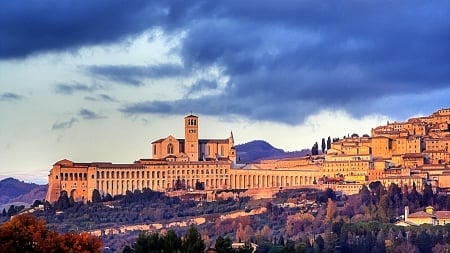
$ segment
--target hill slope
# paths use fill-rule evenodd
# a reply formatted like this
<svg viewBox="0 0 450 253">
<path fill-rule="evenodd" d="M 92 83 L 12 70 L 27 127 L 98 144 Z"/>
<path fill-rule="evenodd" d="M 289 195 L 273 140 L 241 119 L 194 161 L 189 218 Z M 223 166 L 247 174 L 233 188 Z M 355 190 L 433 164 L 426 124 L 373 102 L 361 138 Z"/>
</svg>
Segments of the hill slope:
<svg viewBox="0 0 450 253">
<path fill-rule="evenodd" d="M 47 185 L 39 185 L 32 183 L 26 183 L 13 178 L 7 178 L 0 181 L 0 204 L 4 204 L 12 202 L 19 202 L 32 203 L 36 199 L 40 199 L 40 200 L 44 199 L 47 189 Z"/>
<path fill-rule="evenodd" d="M 262 159 L 277 159 L 293 157 L 303 156 L 309 153 L 309 150 L 305 150 L 289 152 L 285 152 L 284 150 L 276 148 L 267 142 L 262 140 L 256 140 L 244 144 L 236 145 L 237 159 L 237 163 L 249 163 L 256 162 Z"/>
</svg>

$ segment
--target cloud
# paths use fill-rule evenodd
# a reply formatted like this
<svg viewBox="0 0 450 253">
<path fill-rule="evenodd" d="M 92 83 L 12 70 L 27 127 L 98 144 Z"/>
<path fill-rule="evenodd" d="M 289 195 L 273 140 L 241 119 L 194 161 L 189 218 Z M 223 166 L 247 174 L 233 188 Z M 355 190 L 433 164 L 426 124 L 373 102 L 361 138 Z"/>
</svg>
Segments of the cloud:
<svg viewBox="0 0 450 253">
<path fill-rule="evenodd" d="M 52 127 L 52 130 L 61 130 L 71 128 L 73 125 L 74 124 L 78 122 L 78 120 L 76 118 L 72 117 L 69 121 L 59 122 L 55 122 Z"/>
<path fill-rule="evenodd" d="M 429 96 L 450 87 L 450 38 L 448 30 L 450 26 L 450 6 L 443 0 L 428 2 L 418 0 L 402 1 L 305 1 L 246 1 L 231 0 L 222 2 L 200 1 L 135 1 L 128 3 L 113 1 L 77 2 L 69 6 L 60 0 L 44 5 L 15 1 L 0 8 L 0 36 L 2 40 L 0 58 L 18 58 L 41 52 L 69 50 L 85 46 L 122 42 L 146 31 L 157 28 L 166 36 L 182 32 L 174 52 L 180 59 L 182 66 L 166 64 L 147 66 L 127 65 L 87 66 L 87 74 L 132 86 L 143 86 L 148 79 L 194 75 L 195 71 L 216 66 L 226 81 L 219 93 L 197 92 L 203 90 L 214 91 L 214 80 L 192 86 L 177 100 L 142 101 L 134 104 L 125 104 L 120 110 L 126 113 L 185 113 L 184 110 L 196 110 L 200 113 L 215 115 L 219 113 L 231 114 L 258 120 L 283 122 L 287 124 L 299 124 L 308 116 L 325 109 L 344 110 L 357 117 L 382 111 L 388 115 L 407 110 L 409 104 L 432 100 Z M 436 103 L 447 106 L 450 95 L 441 95 Z M 380 103 L 395 97 L 395 108 L 389 103 Z"/>
<path fill-rule="evenodd" d="M 108 80 L 118 82 L 125 85 L 136 86 L 141 86 L 145 84 L 144 81 L 146 79 L 150 79 L 171 78 L 183 76 L 187 76 L 187 71 L 181 65 L 169 64 L 158 64 L 160 65 L 148 66 L 117 65 L 96 66 L 92 66 L 86 67 L 87 72 L 91 75 L 105 78 Z"/>
<path fill-rule="evenodd" d="M 2 2 L 0 10 L 0 35 L 2 42 L 0 49 L 0 58 L 13 58 L 24 57 L 38 53 L 52 51 L 61 51 L 69 49 L 75 49 L 85 46 L 107 43 L 112 43 L 130 36 L 138 34 L 152 26 L 157 25 L 166 15 L 163 7 L 158 1 L 152 2 L 141 0 L 130 2 L 101 0 L 97 1 L 67 1 L 51 0 L 45 4 L 33 1 L 13 2 Z"/>
<path fill-rule="evenodd" d="M 90 110 L 86 109 L 81 109 L 79 112 L 79 116 L 86 120 L 100 119 L 105 117 L 103 116 L 98 114 Z"/>
<path fill-rule="evenodd" d="M 18 95 L 18 94 L 6 92 L 7 93 L 4 93 L 0 94 L 0 102 L 3 101 L 14 101 L 21 100 L 22 98 L 22 96 Z"/>
<path fill-rule="evenodd" d="M 114 98 L 108 95 L 104 94 L 98 94 L 100 95 L 92 96 L 85 96 L 84 99 L 88 101 L 101 102 L 117 102 L 117 99 Z"/>
<path fill-rule="evenodd" d="M 83 84 L 77 83 L 69 84 L 63 83 L 59 83 L 61 84 L 56 84 L 54 89 L 56 93 L 61 94 L 67 95 L 71 95 L 76 92 L 91 92 L 100 89 L 100 87 L 96 85 L 92 85 L 90 86 Z"/>
<path fill-rule="evenodd" d="M 313 1 L 289 2 L 280 3 L 271 1 L 259 6 L 253 2 L 228 1 L 220 4 L 202 4 L 197 8 L 190 8 L 185 17 L 193 20 L 185 20 L 186 32 L 180 43 L 180 53 L 186 68 L 202 69 L 212 65 L 219 66 L 228 80 L 222 94 L 169 101 L 148 101 L 125 105 L 121 110 L 126 113 L 171 113 L 184 114 L 186 109 L 209 115 L 232 114 L 257 120 L 277 121 L 295 125 L 303 122 L 305 117 L 325 109 L 344 110 L 357 117 L 382 111 L 389 115 L 411 103 L 425 101 L 433 91 L 441 91 L 450 86 L 450 58 L 444 56 L 450 52 L 450 37 L 446 27 L 450 26 L 450 21 L 447 17 L 450 11 L 445 2 L 424 3 L 419 1 L 374 2 L 334 1 L 317 2 Z M 399 100 L 394 104 L 401 106 L 393 110 L 392 103 L 379 103 L 393 97 Z M 447 104 L 450 95 L 439 96 L 441 104 Z M 407 3 L 408 11 L 404 10 Z"/>
</svg>

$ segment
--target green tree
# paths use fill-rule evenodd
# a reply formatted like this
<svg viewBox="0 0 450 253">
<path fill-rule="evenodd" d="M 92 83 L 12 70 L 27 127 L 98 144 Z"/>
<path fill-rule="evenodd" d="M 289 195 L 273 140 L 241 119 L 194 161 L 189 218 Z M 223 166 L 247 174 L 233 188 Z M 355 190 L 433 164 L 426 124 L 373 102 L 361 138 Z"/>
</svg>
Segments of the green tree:
<svg viewBox="0 0 450 253">
<path fill-rule="evenodd" d="M 165 253 L 174 253 L 181 252 L 182 248 L 182 243 L 181 238 L 178 237 L 173 229 L 170 229 L 163 238 L 162 240 L 163 242 L 163 249 Z"/>
<path fill-rule="evenodd" d="M 322 153 L 325 153 L 326 145 L 325 138 L 322 138 L 321 149 Z"/>
<path fill-rule="evenodd" d="M 219 236 L 216 240 L 215 245 L 215 249 L 217 253 L 232 253 L 233 251 L 232 246 L 232 242 L 230 238 L 226 237 Z"/>
<path fill-rule="evenodd" d="M 149 234 L 147 233 L 140 233 L 134 244 L 133 248 L 135 253 L 157 253 L 162 251 L 164 242 L 162 238 L 160 237 L 158 233 Z"/>
<path fill-rule="evenodd" d="M 316 251 L 317 249 L 317 252 L 323 252 L 325 245 L 325 243 L 323 237 L 320 235 L 319 235 L 315 238 L 314 247 Z"/>
<path fill-rule="evenodd" d="M 94 189 L 92 193 L 92 202 L 94 203 L 98 203 L 102 201 L 102 199 L 100 193 L 97 189 Z"/>
<path fill-rule="evenodd" d="M 55 208 L 58 210 L 65 210 L 69 208 L 70 206 L 70 201 L 68 196 L 67 191 L 61 191 L 60 195 L 58 199 L 55 204 Z"/>
<path fill-rule="evenodd" d="M 40 200 L 35 200 L 32 205 L 32 207 L 38 207 L 39 205 L 43 205 L 44 203 Z"/>
<path fill-rule="evenodd" d="M 316 141 L 315 144 L 312 146 L 311 151 L 311 155 L 318 155 L 319 150 L 318 148 L 318 144 Z"/>
<path fill-rule="evenodd" d="M 16 209 L 14 205 L 10 205 L 10 206 L 7 212 L 7 216 L 10 217 L 16 214 L 17 214 L 17 213 Z"/>
<path fill-rule="evenodd" d="M 326 148 L 327 148 L 327 150 L 331 149 L 331 142 L 332 144 L 330 136 L 328 136 Z"/>
<path fill-rule="evenodd" d="M 7 214 L 5 208 L 3 208 L 2 216 L 5 217 Z"/>
<path fill-rule="evenodd" d="M 122 253 L 133 253 L 133 252 L 132 248 L 128 245 L 127 245 L 123 248 Z"/>
<path fill-rule="evenodd" d="M 418 235 L 416 240 L 416 244 L 420 252 L 427 253 L 431 253 L 432 247 L 434 246 L 432 243 L 431 236 L 424 230 L 422 230 Z"/>
<path fill-rule="evenodd" d="M 426 206 L 433 205 L 434 201 L 433 200 L 433 191 L 431 185 L 432 184 L 427 184 L 424 184 L 423 197 L 423 205 Z M 420 250 L 420 247 L 419 248 Z"/>
<path fill-rule="evenodd" d="M 285 241 L 283 235 L 280 235 L 280 237 L 278 241 L 278 244 L 281 246 L 285 246 Z"/>
<path fill-rule="evenodd" d="M 302 242 L 298 243 L 300 244 L 297 244 L 296 249 L 296 253 L 307 253 L 308 251 L 308 247 L 306 243 Z"/>
<path fill-rule="evenodd" d="M 186 253 L 200 253 L 204 251 L 205 249 L 205 244 L 201 237 L 200 233 L 198 231 L 194 226 L 190 226 L 186 234 L 182 243 L 183 244 L 183 248 Z"/>
</svg>

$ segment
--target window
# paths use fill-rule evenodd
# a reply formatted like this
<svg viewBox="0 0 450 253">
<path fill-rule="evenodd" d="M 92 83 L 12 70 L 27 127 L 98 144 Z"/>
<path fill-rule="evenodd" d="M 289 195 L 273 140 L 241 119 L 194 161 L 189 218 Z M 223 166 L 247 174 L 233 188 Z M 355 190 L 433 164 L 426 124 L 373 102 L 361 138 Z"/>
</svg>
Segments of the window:
<svg viewBox="0 0 450 253">
<path fill-rule="evenodd" d="M 153 145 L 153 154 L 156 155 L 156 145 Z"/>
<path fill-rule="evenodd" d="M 174 147 L 173 149 L 173 144 L 171 143 L 170 142 L 167 146 L 167 153 L 169 154 L 173 154 L 174 150 L 173 151 Z"/>
</svg>

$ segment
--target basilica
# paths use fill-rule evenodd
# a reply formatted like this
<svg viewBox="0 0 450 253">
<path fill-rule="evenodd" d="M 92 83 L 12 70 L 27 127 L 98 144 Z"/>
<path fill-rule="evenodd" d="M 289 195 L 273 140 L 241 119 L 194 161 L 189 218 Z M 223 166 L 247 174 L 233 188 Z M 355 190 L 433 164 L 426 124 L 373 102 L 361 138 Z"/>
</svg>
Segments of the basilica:
<svg viewBox="0 0 450 253">
<path fill-rule="evenodd" d="M 141 190 L 145 188 L 157 191 L 167 192 L 196 190 L 206 193 L 215 193 L 225 190 L 245 190 L 246 194 L 253 197 L 269 197 L 280 190 L 306 187 L 323 189 L 328 188 L 348 194 L 358 193 L 362 186 L 378 180 L 387 187 L 393 182 L 405 189 L 411 189 L 414 184 L 419 191 L 426 184 L 430 184 L 434 191 L 450 192 L 450 154 L 449 150 L 450 140 L 450 109 L 441 109 L 428 116 L 409 119 L 405 122 L 392 122 L 372 129 L 371 136 L 354 134 L 335 139 L 326 151 L 317 155 L 312 155 L 283 159 L 270 159 L 248 164 L 240 164 L 236 162 L 237 152 L 235 148 L 233 134 L 223 139 L 199 139 L 199 116 L 189 115 L 184 118 L 184 139 L 178 139 L 171 135 L 151 142 L 151 158 L 145 158 L 126 164 L 115 164 L 108 162 L 75 162 L 65 159 L 56 162 L 50 171 L 48 181 L 47 201 L 55 202 L 64 191 L 76 201 L 90 201 L 94 190 L 98 190 L 101 195 L 122 195 L 129 191 Z"/>
</svg>

